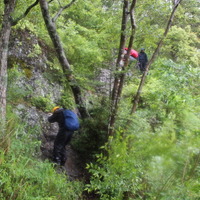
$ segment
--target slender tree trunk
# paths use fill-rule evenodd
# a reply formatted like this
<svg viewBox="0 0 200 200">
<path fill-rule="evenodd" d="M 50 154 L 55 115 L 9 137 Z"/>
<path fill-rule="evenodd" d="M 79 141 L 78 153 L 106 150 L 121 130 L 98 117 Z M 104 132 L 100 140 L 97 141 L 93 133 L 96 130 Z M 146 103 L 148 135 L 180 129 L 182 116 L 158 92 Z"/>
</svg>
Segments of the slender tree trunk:
<svg viewBox="0 0 200 200">
<path fill-rule="evenodd" d="M 153 63 L 157 56 L 160 50 L 164 40 L 166 37 L 172 24 L 173 19 L 175 14 L 176 9 L 177 11 L 178 6 L 181 2 L 183 0 L 178 0 L 176 4 L 173 9 L 169 19 L 164 33 L 162 38 L 158 44 L 157 47 L 154 52 L 151 58 L 146 67 L 146 68 L 145 72 L 144 72 L 140 82 L 140 84 L 137 91 L 136 95 L 134 99 L 133 104 L 131 111 L 131 114 L 135 113 L 136 111 L 139 100 L 144 84 L 147 74 L 152 63 Z"/>
<path fill-rule="evenodd" d="M 77 106 L 82 118 L 85 118 L 89 116 L 89 115 L 84 104 L 84 102 L 82 96 L 80 87 L 78 86 L 74 77 L 73 76 L 71 68 L 66 56 L 65 52 L 61 43 L 61 41 L 58 34 L 57 33 L 55 24 L 52 20 L 49 14 L 48 5 L 47 1 L 45 0 L 40 0 L 40 5 L 43 17 L 49 34 L 52 41 L 57 54 L 58 59 L 61 65 L 66 78 L 70 84 Z"/>
<path fill-rule="evenodd" d="M 126 74 L 125 75 L 125 70 L 128 65 L 129 60 L 129 56 L 125 56 L 125 59 L 124 66 L 121 67 L 122 70 L 120 75 L 116 76 L 115 79 L 113 89 L 112 97 L 111 114 L 109 123 L 108 132 L 109 135 L 113 135 L 114 131 L 114 126 L 116 119 L 118 108 L 118 107 L 121 97 L 123 87 Z M 134 15 L 134 9 L 136 4 L 136 0 L 133 0 L 131 5 L 129 10 L 128 8 L 129 6 L 128 1 L 124 1 L 123 13 L 122 20 L 122 31 L 120 43 L 120 48 L 117 62 L 116 67 L 116 71 L 118 70 L 119 72 L 119 64 L 121 60 L 122 51 L 124 51 L 124 49 L 126 38 L 125 32 L 127 23 L 128 14 L 130 14 L 131 22 L 131 34 L 128 47 L 127 55 L 129 55 L 132 47 L 135 33 L 136 27 Z"/>
<path fill-rule="evenodd" d="M 116 64 L 116 70 L 118 73 L 120 66 L 120 62 L 122 58 L 122 53 L 123 55 L 126 40 L 126 36 L 125 31 L 127 26 L 128 14 L 128 8 L 129 4 L 128 0 L 124 0 L 123 12 L 122 17 L 121 33 L 120 44 L 119 49 L 118 56 Z M 119 76 L 117 73 L 115 76 L 114 83 L 113 87 L 111 101 L 112 99 L 112 104 L 114 104 L 116 98 L 118 86 L 119 80 Z"/>
<path fill-rule="evenodd" d="M 121 98 L 123 86 L 124 86 L 124 82 L 126 74 L 125 75 L 125 70 L 128 65 L 129 61 L 129 56 L 132 47 L 135 34 L 136 27 L 134 15 L 134 10 L 137 0 L 133 0 L 131 4 L 130 9 L 128 9 L 129 6 L 128 1 L 124 1 L 123 13 L 122 20 L 122 32 L 121 36 L 119 53 L 117 62 L 116 66 L 116 70 L 118 70 L 119 66 L 119 63 L 121 59 L 122 51 L 124 51 L 125 41 L 126 43 L 126 37 L 125 32 L 127 23 L 128 15 L 129 14 L 130 14 L 131 22 L 131 35 L 129 41 L 128 49 L 127 54 L 125 57 L 125 60 L 124 65 L 122 68 L 121 74 L 115 77 L 115 81 L 114 83 L 112 97 L 112 101 L 111 114 L 108 129 L 108 133 L 110 136 L 113 135 L 114 131 L 114 126 L 117 114 L 118 108 L 119 103 Z"/>
<path fill-rule="evenodd" d="M 116 72 L 117 72 L 119 72 L 120 64 L 120 62 L 122 58 L 122 53 L 123 55 L 126 40 L 126 36 L 125 31 L 127 26 L 128 14 L 128 10 L 129 4 L 128 0 L 124 0 L 123 11 L 122 17 L 121 32 L 120 44 L 119 49 L 118 56 L 116 64 Z M 113 128 L 115 121 L 117 109 L 116 108 L 116 101 L 117 93 L 119 86 L 119 80 L 120 82 L 119 74 L 117 73 L 115 75 L 115 77 L 112 91 L 111 102 L 111 108 L 110 113 L 111 113 L 109 121 L 108 130 L 108 134 L 111 135 L 112 135 L 113 131 Z"/>
<path fill-rule="evenodd" d="M 0 34 L 0 123 L 2 123 L 4 127 L 4 123 L 6 119 L 6 102 L 7 82 L 7 67 L 8 49 L 9 41 L 11 30 L 12 22 L 10 17 L 12 12 L 14 11 L 16 0 L 4 0 L 5 7 L 4 8 L 4 13 L 2 22 L 2 26 Z"/>
<path fill-rule="evenodd" d="M 127 55 L 129 55 L 132 47 L 135 35 L 136 27 L 134 15 L 134 8 L 136 4 L 136 0 L 133 0 L 131 6 L 130 10 L 131 24 L 132 29 L 131 32 L 132 32 L 130 37 L 129 42 L 127 53 Z M 126 74 L 124 73 L 123 72 L 120 76 L 120 78 L 117 94 L 115 102 L 116 111 L 118 110 L 118 106 L 122 93 L 122 91 L 123 87 Z M 125 62 L 123 67 L 122 68 L 124 71 L 127 66 L 128 66 L 129 60 L 129 56 L 125 58 Z"/>
</svg>

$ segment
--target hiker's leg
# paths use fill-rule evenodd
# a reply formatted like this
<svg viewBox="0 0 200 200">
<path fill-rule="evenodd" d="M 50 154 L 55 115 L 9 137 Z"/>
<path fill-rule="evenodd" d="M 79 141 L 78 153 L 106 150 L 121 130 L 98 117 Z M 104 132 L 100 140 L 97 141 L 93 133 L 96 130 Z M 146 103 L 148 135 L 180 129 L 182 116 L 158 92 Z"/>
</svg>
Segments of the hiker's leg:
<svg viewBox="0 0 200 200">
<path fill-rule="evenodd" d="M 66 131 L 59 130 L 59 131 L 56 137 L 54 144 L 53 157 L 54 161 L 58 163 L 59 165 L 61 162 L 63 153 L 62 155 L 62 153 L 65 148 L 65 142 L 67 137 L 66 136 Z"/>
<path fill-rule="evenodd" d="M 73 131 L 68 131 L 64 134 L 66 134 L 65 140 L 65 144 L 62 151 L 61 152 L 61 165 L 64 165 L 67 159 L 66 154 L 65 146 L 70 143 L 73 133 Z"/>
<path fill-rule="evenodd" d="M 141 72 L 144 72 L 145 71 L 146 63 L 142 62 L 141 65 Z"/>
<path fill-rule="evenodd" d="M 131 57 L 130 55 L 129 60 L 131 63 L 137 60 L 132 56 Z"/>
<path fill-rule="evenodd" d="M 139 68 L 141 72 L 143 71 L 142 67 L 143 67 L 142 63 L 140 61 L 139 66 Z"/>
</svg>

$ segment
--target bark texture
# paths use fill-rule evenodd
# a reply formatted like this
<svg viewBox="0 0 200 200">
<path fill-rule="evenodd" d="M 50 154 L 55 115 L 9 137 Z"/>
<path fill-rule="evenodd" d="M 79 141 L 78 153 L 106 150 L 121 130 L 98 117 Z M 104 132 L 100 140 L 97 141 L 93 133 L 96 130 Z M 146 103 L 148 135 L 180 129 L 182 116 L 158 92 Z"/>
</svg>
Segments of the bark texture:
<svg viewBox="0 0 200 200">
<path fill-rule="evenodd" d="M 43 17 L 49 34 L 52 41 L 57 54 L 58 59 L 62 67 L 64 73 L 67 80 L 70 84 L 75 100 L 76 103 L 81 116 L 83 118 L 89 117 L 89 115 L 84 104 L 83 98 L 82 97 L 81 90 L 73 76 L 71 68 L 66 56 L 65 52 L 61 43 L 61 41 L 58 34 L 57 35 L 56 27 L 55 23 L 53 21 L 50 16 L 48 8 L 48 4 L 46 0 L 40 0 L 40 5 Z"/>
<path fill-rule="evenodd" d="M 6 118 L 6 102 L 7 82 L 7 67 L 8 49 L 9 41 L 11 30 L 12 22 L 11 17 L 10 17 L 12 12 L 14 11 L 16 0 L 12 0 L 8 1 L 4 1 L 5 6 L 4 9 L 4 13 L 2 22 L 2 26 L 0 34 L 0 119 L 1 123 L 5 122 Z"/>
<path fill-rule="evenodd" d="M 122 22 L 121 31 L 122 31 L 121 35 L 119 51 L 118 57 L 116 65 L 116 71 L 119 71 L 119 64 L 122 58 L 122 54 L 124 50 L 126 40 L 126 36 L 125 32 L 127 27 L 127 23 L 129 14 L 130 14 L 131 26 L 131 36 L 130 36 L 128 48 L 127 55 L 129 55 L 133 44 L 136 27 L 134 15 L 134 9 L 136 4 L 136 0 L 133 0 L 129 10 L 129 2 L 126 0 L 124 0 L 123 13 L 122 18 Z M 125 70 L 128 65 L 129 60 L 129 56 L 125 56 L 125 59 L 124 66 L 121 67 L 121 71 L 120 75 L 116 75 L 114 80 L 114 84 L 112 93 L 111 114 L 109 123 L 108 132 L 109 135 L 113 135 L 114 131 L 114 126 L 116 119 L 117 115 L 118 107 L 121 97 L 123 87 L 126 74 L 125 75 Z"/>
<path fill-rule="evenodd" d="M 39 2 L 39 0 L 37 0 L 31 5 L 30 5 L 22 15 L 16 19 L 12 21 L 12 26 L 14 26 L 22 19 L 26 17 L 32 8 L 36 6 Z"/>
<path fill-rule="evenodd" d="M 30 6 L 27 9 L 24 14 L 23 14 L 18 18 L 15 20 L 12 19 L 11 15 L 14 11 L 16 3 L 16 0 L 4 0 L 4 11 L 2 23 L 2 27 L 0 33 L 0 124 L 1 122 L 4 126 L 4 123 L 6 119 L 6 102 L 7 82 L 7 68 L 8 50 L 9 42 L 10 38 L 11 28 L 15 25 L 28 14 L 33 7 L 36 6 L 39 0 L 38 0 Z"/>
</svg>

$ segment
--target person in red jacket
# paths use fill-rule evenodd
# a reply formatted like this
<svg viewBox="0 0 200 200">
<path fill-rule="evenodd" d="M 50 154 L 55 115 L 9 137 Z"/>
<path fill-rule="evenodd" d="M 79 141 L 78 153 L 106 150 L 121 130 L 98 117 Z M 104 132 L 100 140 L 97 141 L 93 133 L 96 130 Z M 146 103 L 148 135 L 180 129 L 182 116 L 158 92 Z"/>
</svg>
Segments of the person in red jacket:
<svg viewBox="0 0 200 200">
<path fill-rule="evenodd" d="M 129 62 L 132 63 L 132 62 L 137 60 L 138 58 L 138 52 L 136 50 L 132 49 L 131 49 L 129 58 Z M 120 65 L 121 67 L 125 65 L 124 64 L 125 58 L 124 58 L 127 53 L 128 49 L 129 48 L 124 48 L 124 50 L 121 58 Z"/>
<path fill-rule="evenodd" d="M 138 56 L 138 52 L 136 50 L 132 49 L 131 49 L 130 53 L 130 57 L 129 58 L 130 62 L 132 62 L 136 60 L 137 60 Z M 128 48 L 125 48 L 125 52 L 123 53 L 127 54 Z"/>
</svg>

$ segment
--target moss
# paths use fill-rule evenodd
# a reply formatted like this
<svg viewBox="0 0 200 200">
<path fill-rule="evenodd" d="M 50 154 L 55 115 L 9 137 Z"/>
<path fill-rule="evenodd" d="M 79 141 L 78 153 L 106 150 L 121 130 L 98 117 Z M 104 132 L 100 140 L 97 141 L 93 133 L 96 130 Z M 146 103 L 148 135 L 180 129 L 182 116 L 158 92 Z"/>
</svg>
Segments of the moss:
<svg viewBox="0 0 200 200">
<path fill-rule="evenodd" d="M 10 69 L 16 67 L 20 67 L 23 71 L 26 77 L 29 79 L 31 78 L 33 74 L 32 69 L 33 68 L 24 61 L 23 60 L 13 56 L 10 56 L 8 59 L 8 68 Z"/>
<path fill-rule="evenodd" d="M 30 79 L 32 77 L 33 73 L 32 74 L 32 69 L 28 68 L 25 68 L 23 69 L 25 74 L 28 79 Z"/>
<path fill-rule="evenodd" d="M 23 68 L 28 64 L 24 63 L 26 62 L 24 61 L 23 60 L 13 56 L 9 56 L 8 59 L 8 68 L 12 68 L 17 66 L 21 66 Z"/>
</svg>

